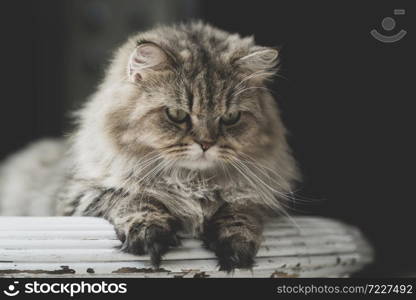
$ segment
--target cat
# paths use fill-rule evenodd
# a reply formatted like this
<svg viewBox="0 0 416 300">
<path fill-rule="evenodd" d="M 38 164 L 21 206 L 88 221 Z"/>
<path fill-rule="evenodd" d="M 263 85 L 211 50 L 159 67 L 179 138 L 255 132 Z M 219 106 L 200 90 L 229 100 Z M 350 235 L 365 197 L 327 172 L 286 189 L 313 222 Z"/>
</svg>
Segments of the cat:
<svg viewBox="0 0 416 300">
<path fill-rule="evenodd" d="M 4 214 L 14 214 L 19 206 L 24 206 L 27 214 L 48 214 L 104 217 L 113 224 L 125 252 L 137 254 L 149 254 L 153 265 L 158 267 L 164 254 L 171 248 L 180 244 L 179 233 L 187 232 L 201 238 L 205 246 L 215 252 L 221 270 L 230 272 L 236 268 L 252 268 L 262 237 L 263 224 L 268 218 L 281 212 L 292 186 L 299 178 L 299 172 L 286 139 L 287 132 L 280 118 L 278 107 L 266 83 L 278 72 L 278 50 L 256 45 L 253 38 L 231 34 L 201 22 L 195 22 L 170 26 L 162 26 L 133 36 L 117 50 L 98 89 L 75 114 L 76 124 L 74 132 L 64 140 L 48 140 L 37 143 L 8 159 L 1 171 L 0 195 Z M 53 208 L 40 210 L 41 202 L 47 203 Z M 18 184 L 22 172 L 27 179 Z M 5 205 L 4 201 L 13 201 L 16 205 Z"/>
</svg>

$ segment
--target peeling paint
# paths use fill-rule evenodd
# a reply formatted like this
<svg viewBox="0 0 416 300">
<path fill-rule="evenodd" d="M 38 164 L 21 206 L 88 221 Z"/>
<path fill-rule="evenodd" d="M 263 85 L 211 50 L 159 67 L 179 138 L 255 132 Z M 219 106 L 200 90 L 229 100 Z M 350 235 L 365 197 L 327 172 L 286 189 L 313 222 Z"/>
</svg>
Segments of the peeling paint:
<svg viewBox="0 0 416 300">
<path fill-rule="evenodd" d="M 207 278 L 211 276 L 207 274 L 206 273 L 205 271 L 201 271 L 198 269 L 183 269 L 182 272 L 172 272 L 171 275 L 173 275 L 174 278 L 183 278 L 187 276 L 188 275 L 194 275 L 191 277 L 196 278 Z"/>
<path fill-rule="evenodd" d="M 336 261 L 336 265 L 339 265 L 341 262 L 341 258 L 339 257 L 337 257 Z"/>
<path fill-rule="evenodd" d="M 270 278 L 295 278 L 299 277 L 299 274 L 294 274 L 296 273 L 291 274 L 283 272 L 276 271 L 271 274 Z"/>
<path fill-rule="evenodd" d="M 147 268 L 126 267 L 125 267 L 123 267 L 111 272 L 116 274 L 125 273 L 152 273 L 165 272 L 169 273 L 171 272 L 167 270 L 162 268 L 157 269 Z"/>
<path fill-rule="evenodd" d="M 297 263 L 292 269 L 296 271 L 301 271 L 302 270 L 301 265 L 301 263 Z"/>
<path fill-rule="evenodd" d="M 23 273 L 32 274 L 42 274 L 55 275 L 72 274 L 76 274 L 75 270 L 71 269 L 70 270 L 68 266 L 61 266 L 61 270 L 43 270 L 39 269 L 31 270 L 26 270 L 10 269 L 6 269 L 0 270 L 0 274 L 19 274 Z"/>
<path fill-rule="evenodd" d="M 102 219 L 81 217 L 74 221 L 78 217 L 64 218 L 17 218 L 12 219 L 0 218 L 0 227 L 6 226 L 9 230 L 3 230 L 4 235 L 0 239 L 0 277 L 65 277 L 69 278 L 77 276 L 94 277 L 102 276 L 123 277 L 217 277 L 232 277 L 217 269 L 214 253 L 200 250 L 200 240 L 185 239 L 183 247 L 178 247 L 177 253 L 168 253 L 165 258 L 167 269 L 152 269 L 149 259 L 140 258 L 138 262 L 135 257 L 129 254 L 122 253 L 117 250 L 120 243 L 113 231 L 111 225 Z M 276 234 L 279 228 L 294 227 L 281 220 L 276 221 L 276 225 L 265 226 L 266 238 L 258 253 L 256 268 L 251 273 L 252 277 L 275 277 L 322 276 L 328 271 L 331 276 L 344 276 L 361 269 L 373 260 L 371 248 L 362 236 L 354 229 L 333 221 L 302 217 L 298 220 L 309 226 L 310 232 L 302 233 L 289 231 L 283 234 Z M 325 227 L 335 228 L 337 234 L 315 234 Z M 237 271 L 235 277 L 251 277 L 247 272 Z M 49 230 L 51 224 L 59 224 L 53 231 Z M 187 252 L 193 249 L 191 257 Z M 71 230 L 76 223 L 76 231 Z M 284 250 L 279 246 L 286 245 Z M 78 230 L 81 226 L 84 230 Z"/>
<path fill-rule="evenodd" d="M 197 273 L 192 277 L 197 278 L 206 278 L 210 277 L 209 275 L 204 272 L 201 272 Z"/>
</svg>

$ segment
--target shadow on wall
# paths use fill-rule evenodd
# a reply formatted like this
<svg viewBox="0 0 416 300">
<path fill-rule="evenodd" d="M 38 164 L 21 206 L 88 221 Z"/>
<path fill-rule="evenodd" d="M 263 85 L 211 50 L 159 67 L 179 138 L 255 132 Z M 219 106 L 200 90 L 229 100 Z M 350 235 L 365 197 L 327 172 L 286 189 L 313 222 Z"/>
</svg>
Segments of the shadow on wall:
<svg viewBox="0 0 416 300">
<path fill-rule="evenodd" d="M 67 113 L 78 106 L 93 92 L 114 49 L 132 33 L 149 28 L 159 23 L 170 23 L 197 17 L 198 1 L 184 0 L 155 0 L 151 1 L 139 0 L 63 0 L 59 1 L 47 0 L 33 2 L 15 1 L 1 5 L 1 15 L 2 29 L 5 33 L 2 37 L 2 57 L 7 58 L 2 62 L 3 74 L 7 74 L 7 84 L 1 94 L 7 99 L 0 111 L 0 127 L 2 139 L 0 150 L 0 159 L 35 139 L 46 136 L 60 136 L 68 127 Z M 22 11 L 21 7 L 29 7 Z"/>
</svg>

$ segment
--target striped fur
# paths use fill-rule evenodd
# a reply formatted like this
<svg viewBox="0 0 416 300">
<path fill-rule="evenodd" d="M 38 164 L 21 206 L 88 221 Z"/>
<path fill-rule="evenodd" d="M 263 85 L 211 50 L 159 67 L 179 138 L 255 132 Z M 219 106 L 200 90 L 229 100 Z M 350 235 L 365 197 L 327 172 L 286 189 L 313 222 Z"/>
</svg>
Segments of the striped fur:
<svg viewBox="0 0 416 300">
<path fill-rule="evenodd" d="M 167 27 L 163 26 L 131 37 L 114 55 L 105 77 L 96 92 L 76 114 L 77 128 L 68 140 L 71 146 L 66 156 L 62 158 L 65 162 L 65 182 L 56 187 L 56 213 L 63 215 L 83 215 L 104 217 L 112 222 L 124 243 L 123 250 L 134 253 L 151 253 L 153 264 L 158 265 L 161 257 L 170 247 L 178 243 L 177 234 L 180 230 L 203 236 L 207 246 L 218 254 L 221 268 L 228 271 L 236 267 L 251 267 L 260 242 L 263 219 L 271 212 L 276 213 L 282 210 L 293 181 L 298 178 L 295 164 L 286 141 L 286 131 L 280 119 L 277 105 L 266 84 L 276 72 L 277 51 L 271 48 L 256 46 L 252 37 L 243 38 L 236 34 L 230 34 L 205 24 L 198 22 Z M 172 120 L 167 111 L 181 112 L 185 119 L 180 123 Z M 224 118 L 231 113 L 239 118 L 232 124 L 225 123 Z"/>
</svg>

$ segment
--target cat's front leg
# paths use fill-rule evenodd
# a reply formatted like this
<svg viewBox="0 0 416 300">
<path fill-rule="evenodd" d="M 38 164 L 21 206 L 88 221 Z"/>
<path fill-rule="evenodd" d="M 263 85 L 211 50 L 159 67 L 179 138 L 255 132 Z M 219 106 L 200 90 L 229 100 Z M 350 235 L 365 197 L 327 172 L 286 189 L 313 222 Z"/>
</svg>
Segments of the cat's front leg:
<svg viewBox="0 0 416 300">
<path fill-rule="evenodd" d="M 179 220 L 170 213 L 164 206 L 154 198 L 148 198 L 145 200 L 141 200 L 139 204 L 133 206 L 137 209 L 130 210 L 129 207 L 120 207 L 119 211 L 115 215 L 111 216 L 112 222 L 115 226 L 118 236 L 123 243 L 122 250 L 129 253 L 142 255 L 149 254 L 154 267 L 159 267 L 162 257 L 167 251 L 171 247 L 179 245 L 179 241 L 177 233 L 181 226 Z"/>
<path fill-rule="evenodd" d="M 244 268 L 251 269 L 254 263 L 254 259 L 261 243 L 263 226 L 261 215 L 258 210 L 253 209 L 249 210 L 246 208 L 225 204 L 210 219 L 205 222 L 204 229 L 204 241 L 206 246 L 210 249 L 214 251 L 219 261 L 220 270 L 230 272 L 237 268 Z"/>
<path fill-rule="evenodd" d="M 144 192 L 140 195 L 129 193 L 121 189 L 85 186 L 83 182 L 73 180 L 70 185 L 69 193 L 66 189 L 59 197 L 62 203 L 59 205 L 61 215 L 80 215 L 87 216 L 102 217 L 110 221 L 114 226 L 118 237 L 122 242 L 122 250 L 129 253 L 142 255 L 149 254 L 153 265 L 157 268 L 161 262 L 161 258 L 171 246 L 175 246 L 179 244 L 177 233 L 181 228 L 181 223 L 179 219 L 171 214 L 164 204 L 155 197 Z"/>
</svg>

